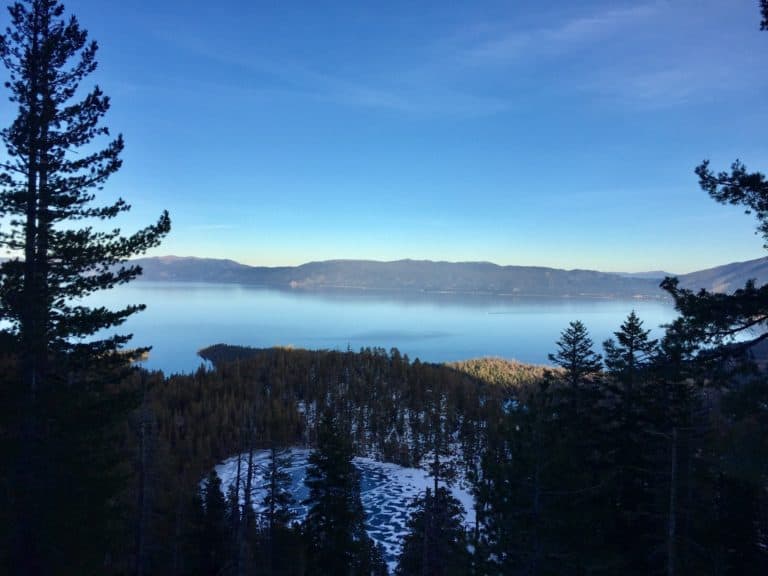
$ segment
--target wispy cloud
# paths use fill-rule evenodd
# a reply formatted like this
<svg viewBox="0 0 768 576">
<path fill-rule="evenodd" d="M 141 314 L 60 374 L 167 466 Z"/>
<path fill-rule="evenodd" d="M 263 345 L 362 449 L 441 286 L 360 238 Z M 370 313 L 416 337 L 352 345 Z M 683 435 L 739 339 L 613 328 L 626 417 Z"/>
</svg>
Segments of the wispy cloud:
<svg viewBox="0 0 768 576">
<path fill-rule="evenodd" d="M 614 8 L 575 17 L 552 27 L 544 27 L 533 29 L 520 29 L 513 27 L 500 31 L 467 49 L 464 54 L 464 62 L 477 65 L 505 63 L 516 59 L 533 55 L 558 55 L 582 45 L 589 44 L 616 34 L 628 27 L 657 14 L 662 6 L 663 2 L 652 2 L 618 9 Z"/>
<path fill-rule="evenodd" d="M 716 100 L 727 94 L 756 92 L 766 76 L 759 69 L 764 68 L 754 56 L 753 38 L 747 39 L 748 30 L 739 38 L 728 37 L 728 28 L 712 30 L 708 25 L 715 19 L 728 16 L 727 8 L 713 1 L 699 4 L 697 0 L 647 0 L 642 2 L 577 13 L 552 25 L 522 27 L 518 24 L 475 24 L 466 36 L 453 39 L 455 60 L 475 73 L 498 74 L 498 70 L 530 69 L 538 89 L 564 91 L 610 100 L 617 104 L 640 110 L 653 110 Z"/>
<path fill-rule="evenodd" d="M 507 100 L 464 91 L 442 83 L 430 74 L 410 73 L 406 70 L 400 70 L 389 79 L 356 76 L 318 70 L 288 58 L 268 58 L 230 52 L 220 46 L 213 49 L 208 45 L 191 38 L 184 38 L 175 33 L 158 31 L 157 35 L 183 49 L 224 65 L 237 67 L 243 71 L 242 82 L 239 86 L 223 86 L 228 90 L 232 89 L 263 94 L 290 95 L 338 105 L 426 115 L 458 115 L 479 116 L 495 114 L 509 107 Z"/>
<path fill-rule="evenodd" d="M 700 45 L 690 49 L 662 50 L 634 63 L 605 64 L 582 81 L 581 88 L 593 94 L 643 110 L 655 110 L 692 104 L 723 101 L 737 94 L 746 97 L 763 93 L 765 66 L 757 64 L 755 59 L 750 57 L 750 48 L 746 46 L 734 46 L 728 51 L 722 50 L 715 42 L 713 46 Z"/>
<path fill-rule="evenodd" d="M 710 80 L 708 76 L 697 75 L 692 69 L 678 66 L 656 70 L 632 72 L 615 72 L 607 77 L 595 79 L 586 85 L 586 89 L 612 99 L 627 103 L 639 108 L 653 110 L 672 107 L 686 104 L 695 99 L 700 99 L 711 93 L 707 88 Z"/>
<path fill-rule="evenodd" d="M 494 114 L 507 108 L 510 104 L 502 99 L 473 94 L 445 86 L 431 78 L 411 79 L 405 83 L 401 81 L 393 84 L 353 78 L 311 70 L 293 63 L 283 61 L 279 63 L 270 63 L 261 69 L 267 68 L 299 94 L 319 101 L 348 106 L 417 114 L 440 115 L 459 115 L 480 116 Z"/>
</svg>

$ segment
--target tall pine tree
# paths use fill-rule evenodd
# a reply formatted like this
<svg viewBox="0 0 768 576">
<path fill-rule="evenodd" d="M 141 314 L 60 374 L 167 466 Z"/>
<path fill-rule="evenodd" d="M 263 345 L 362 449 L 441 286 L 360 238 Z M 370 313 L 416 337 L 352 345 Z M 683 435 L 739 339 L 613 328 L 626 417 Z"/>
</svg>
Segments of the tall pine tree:
<svg viewBox="0 0 768 576">
<path fill-rule="evenodd" d="M 81 298 L 132 280 L 142 271 L 138 266 L 125 264 L 128 258 L 157 245 L 171 227 L 167 212 L 154 224 L 130 236 L 122 236 L 119 230 L 102 230 L 97 221 L 111 219 L 131 208 L 121 199 L 109 205 L 95 205 L 96 193 L 121 166 L 122 136 L 118 136 L 98 150 L 98 141 L 110 132 L 101 122 L 111 103 L 98 86 L 86 91 L 80 84 L 95 70 L 97 47 L 74 17 L 65 17 L 63 5 L 56 0 L 23 0 L 10 5 L 11 26 L 0 37 L 0 58 L 9 74 L 5 85 L 18 112 L 12 124 L 0 132 L 6 153 L 0 164 L 0 216 L 4 221 L 0 244 L 10 258 L 0 266 L 0 319 L 10 322 L 10 332 L 17 344 L 20 373 L 12 398 L 16 406 L 16 420 L 9 427 L 15 434 L 10 503 L 15 512 L 14 565 L 21 573 L 86 572 L 105 562 L 105 554 L 95 543 L 107 533 L 108 505 L 114 490 L 103 442 L 109 412 L 120 413 L 117 406 L 107 406 L 99 387 L 105 375 L 132 358 L 119 350 L 131 336 L 117 335 L 104 338 L 92 338 L 98 331 L 118 325 L 143 306 L 134 304 L 119 310 L 84 306 Z M 56 534 L 58 524 L 70 513 L 69 521 L 81 526 L 77 514 L 87 515 L 92 531 L 80 542 L 67 542 L 77 531 Z M 78 487 L 64 503 L 46 502 L 56 484 Z M 96 503 L 105 505 L 99 510 L 91 506 Z"/>
<path fill-rule="evenodd" d="M 51 357 L 79 360 L 87 365 L 106 359 L 125 359 L 117 352 L 131 337 L 118 335 L 84 342 L 82 338 L 119 324 L 144 306 L 132 305 L 116 311 L 85 306 L 78 300 L 95 292 L 130 281 L 141 273 L 140 266 L 124 264 L 128 258 L 157 245 L 171 227 L 167 212 L 156 223 L 132 235 L 123 237 L 119 230 L 102 231 L 93 226 L 74 227 L 79 222 L 111 219 L 131 208 L 122 198 L 107 206 L 94 205 L 95 194 L 122 165 L 123 137 L 119 135 L 100 150 L 93 149 L 98 138 L 109 135 L 109 128 L 100 124 L 111 103 L 97 85 L 80 100 L 81 82 L 96 69 L 97 43 L 89 40 L 75 17 L 65 18 L 63 6 L 57 0 L 26 0 L 11 5 L 12 26 L 0 38 L 0 57 L 9 73 L 10 100 L 19 107 L 15 121 L 0 133 L 7 150 L 0 177 L 0 211 L 11 223 L 0 234 L 0 245 L 10 251 L 13 258 L 2 265 L 2 285 L 3 317 L 12 322 L 21 344 L 25 385 L 35 391 L 46 388 Z"/>
</svg>

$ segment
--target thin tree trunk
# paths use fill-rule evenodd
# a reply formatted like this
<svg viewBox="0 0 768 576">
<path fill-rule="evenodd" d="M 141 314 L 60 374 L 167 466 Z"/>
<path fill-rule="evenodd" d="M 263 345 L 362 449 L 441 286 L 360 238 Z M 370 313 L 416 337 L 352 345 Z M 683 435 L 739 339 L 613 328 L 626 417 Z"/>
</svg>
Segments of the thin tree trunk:
<svg viewBox="0 0 768 576">
<path fill-rule="evenodd" d="M 249 528 L 249 520 L 251 516 L 252 504 L 252 480 L 254 473 L 253 452 L 253 428 L 251 427 L 248 456 L 247 473 L 245 485 L 244 503 L 240 525 L 240 529 L 237 535 L 238 565 L 238 576 L 245 576 L 246 568 L 246 557 L 245 534 Z"/>
<path fill-rule="evenodd" d="M 43 521 L 40 517 L 40 485 L 42 456 L 39 451 L 42 444 L 39 437 L 41 422 L 39 395 L 40 380 L 36 358 L 38 341 L 34 311 L 37 275 L 35 250 L 37 231 L 37 127 L 39 123 L 37 97 L 37 69 L 30 72 L 30 95 L 29 99 L 27 157 L 28 166 L 26 194 L 25 235 L 22 292 L 20 296 L 22 303 L 19 319 L 20 325 L 22 382 L 20 414 L 21 418 L 21 436 L 15 473 L 16 477 L 15 484 L 18 490 L 15 495 L 15 539 L 12 552 L 16 574 L 33 575 L 46 573 L 41 565 L 41 543 L 39 539 L 39 527 Z M 32 54 L 39 54 L 39 33 L 37 17 L 32 34 Z"/>
</svg>

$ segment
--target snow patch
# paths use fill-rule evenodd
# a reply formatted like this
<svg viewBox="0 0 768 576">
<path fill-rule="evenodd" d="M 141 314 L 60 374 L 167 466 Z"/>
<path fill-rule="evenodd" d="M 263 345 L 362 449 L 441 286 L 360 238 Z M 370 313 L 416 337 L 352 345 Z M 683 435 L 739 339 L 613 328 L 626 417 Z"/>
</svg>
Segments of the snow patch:
<svg viewBox="0 0 768 576">
<path fill-rule="evenodd" d="M 366 531 L 375 543 L 382 545 L 389 568 L 393 571 L 402 547 L 402 541 L 407 532 L 407 524 L 413 500 L 434 484 L 425 469 L 404 467 L 391 463 L 380 462 L 368 457 L 355 457 L 353 463 L 360 472 L 361 498 L 366 515 Z M 287 470 L 291 477 L 291 490 L 296 503 L 293 510 L 298 521 L 304 520 L 307 509 L 300 503 L 308 497 L 308 491 L 304 483 L 310 450 L 303 448 L 291 448 L 290 453 L 293 465 Z M 254 451 L 255 473 L 253 484 L 252 500 L 256 513 L 264 512 L 262 501 L 266 493 L 264 475 L 269 459 L 269 450 Z M 468 530 L 473 529 L 475 524 L 474 499 L 468 482 L 461 475 L 451 487 L 454 498 L 460 501 L 465 510 L 464 523 Z M 216 471 L 222 480 L 224 493 L 234 484 L 237 471 L 237 455 L 216 466 Z M 247 474 L 247 454 L 243 454 L 241 464 L 241 475 Z M 245 484 L 241 479 L 241 487 Z"/>
</svg>

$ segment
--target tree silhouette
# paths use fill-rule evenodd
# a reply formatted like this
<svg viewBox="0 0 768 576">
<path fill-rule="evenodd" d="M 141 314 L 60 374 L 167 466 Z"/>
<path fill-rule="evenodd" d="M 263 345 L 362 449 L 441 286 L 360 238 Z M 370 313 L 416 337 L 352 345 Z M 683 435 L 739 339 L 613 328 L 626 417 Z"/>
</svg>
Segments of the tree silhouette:
<svg viewBox="0 0 768 576">
<path fill-rule="evenodd" d="M 765 324 L 768 319 L 768 286 L 756 286 L 755 281 L 748 281 L 744 287 L 731 294 L 717 294 L 702 290 L 698 292 L 680 288 L 678 278 L 666 277 L 660 286 L 674 298 L 676 309 L 682 314 L 677 327 L 689 340 L 705 345 L 714 345 L 718 347 L 725 342 L 741 337 L 741 344 L 724 351 L 730 355 L 737 349 L 746 350 L 768 336 Z M 694 170 L 698 177 L 700 187 L 719 203 L 745 207 L 745 214 L 754 214 L 757 220 L 756 234 L 763 236 L 764 247 L 768 249 L 768 181 L 763 173 L 749 171 L 744 163 L 739 160 L 733 162 L 729 171 L 713 172 L 709 160 L 705 160 Z M 768 0 L 760 0 L 761 30 L 768 30 Z"/>
<path fill-rule="evenodd" d="M 118 229 L 108 230 L 99 221 L 111 219 L 131 208 L 123 199 L 107 205 L 95 205 L 96 194 L 121 165 L 122 137 L 118 136 L 99 149 L 98 141 L 110 132 L 101 122 L 111 103 L 98 86 L 85 93 L 81 84 L 96 68 L 97 43 L 90 41 L 75 17 L 64 17 L 64 6 L 56 0 L 23 0 L 10 5 L 11 26 L 0 37 L 0 59 L 9 73 L 5 86 L 18 111 L 15 120 L 0 133 L 7 154 L 0 163 L 0 247 L 11 258 L 0 265 L 0 320 L 8 321 L 18 354 L 21 375 L 14 387 L 15 422 L 10 427 L 16 435 L 10 501 L 16 509 L 14 553 L 18 570 L 25 573 L 50 572 L 52 566 L 62 572 L 62 554 L 70 560 L 65 565 L 74 572 L 85 573 L 87 563 L 103 565 L 105 552 L 93 544 L 105 534 L 104 526 L 89 519 L 107 513 L 87 507 L 99 502 L 108 508 L 114 486 L 108 470 L 105 427 L 121 409 L 114 405 L 105 410 L 106 396 L 98 388 L 110 372 L 145 351 L 121 352 L 130 335 L 94 337 L 98 331 L 116 326 L 144 306 L 130 305 L 118 310 L 83 305 L 82 298 L 132 280 L 142 271 L 138 266 L 125 264 L 128 258 L 157 245 L 171 227 L 167 212 L 154 224 L 126 237 Z M 83 527 L 81 544 L 91 542 L 92 558 L 84 549 L 67 551 L 65 540 L 79 531 L 55 534 L 57 523 L 71 513 L 90 520 L 84 525 L 73 515 L 67 520 Z M 56 502 L 51 489 L 57 485 L 79 486 L 62 502 Z"/>
<path fill-rule="evenodd" d="M 319 426 L 317 449 L 310 454 L 305 483 L 309 490 L 309 498 L 303 503 L 309 506 L 304 527 L 308 545 L 307 556 L 309 574 L 378 574 L 384 566 L 364 528 L 364 512 L 360 495 L 359 473 L 352 463 L 354 452 L 349 436 L 340 428 L 336 419 L 330 412 L 326 411 Z"/>
<path fill-rule="evenodd" d="M 129 316 L 145 307 L 133 304 L 117 311 L 87 307 L 78 301 L 87 295 L 130 281 L 141 273 L 140 266 L 124 264 L 128 258 L 157 245 L 170 228 L 168 213 L 164 212 L 156 223 L 132 235 L 122 236 L 119 229 L 104 231 L 93 225 L 73 227 L 77 222 L 108 220 L 131 208 L 122 198 L 106 206 L 94 206 L 95 194 L 122 165 L 123 137 L 119 135 L 100 150 L 93 149 L 96 140 L 110 131 L 99 123 L 110 107 L 110 101 L 97 85 L 79 101 L 76 97 L 82 81 L 96 69 L 97 43 L 89 40 L 75 17 L 65 19 L 62 6 L 57 0 L 24 0 L 10 6 L 12 25 L 0 38 L 0 57 L 9 73 L 10 100 L 19 107 L 15 121 L 0 133 L 8 153 L 0 175 L 0 212 L 11 224 L 0 233 L 0 244 L 14 257 L 2 265 L 2 318 L 11 321 L 20 342 L 25 385 L 34 392 L 47 386 L 49 360 L 65 358 L 75 366 L 91 365 L 96 359 L 125 361 L 118 352 L 131 336 L 118 336 L 82 341 L 100 330 L 121 324 Z"/>
<path fill-rule="evenodd" d="M 288 559 L 290 555 L 285 553 L 290 539 L 290 526 L 295 514 L 292 508 L 294 500 L 291 490 L 291 477 L 289 470 L 292 464 L 292 456 L 289 449 L 281 449 L 273 445 L 269 451 L 269 456 L 263 471 L 263 480 L 260 487 L 266 492 L 261 503 L 264 509 L 261 529 L 262 559 L 264 566 L 272 573 L 279 573 L 281 565 L 289 564 Z"/>
<path fill-rule="evenodd" d="M 619 331 L 614 333 L 616 339 L 611 338 L 604 342 L 605 362 L 609 371 L 624 387 L 627 395 L 631 395 L 633 391 L 633 385 L 639 371 L 648 366 L 656 350 L 657 341 L 649 338 L 650 330 L 643 330 L 643 323 L 633 310 L 621 326 Z"/>
<path fill-rule="evenodd" d="M 550 361 L 565 370 L 565 378 L 571 388 L 576 388 L 587 378 L 596 374 L 601 370 L 602 365 L 600 356 L 592 351 L 593 343 L 584 324 L 579 321 L 573 321 L 561 334 L 560 338 L 556 343 L 558 350 L 556 354 L 549 354 Z"/>
<path fill-rule="evenodd" d="M 462 523 L 464 511 L 460 502 L 454 498 L 446 487 L 439 487 L 435 493 L 429 488 L 412 503 L 413 510 L 408 521 L 408 534 L 404 537 L 402 550 L 395 573 L 399 575 L 428 574 L 437 576 L 468 573 L 470 563 L 465 532 Z"/>
<path fill-rule="evenodd" d="M 673 325 L 675 341 L 681 342 L 686 356 L 696 352 L 692 366 L 701 371 L 701 381 L 705 386 L 719 385 L 722 398 L 715 409 L 718 444 L 701 453 L 708 456 L 706 468 L 712 515 L 706 528 L 698 526 L 691 530 L 701 542 L 706 542 L 710 551 L 709 562 L 723 573 L 763 573 L 768 565 L 766 538 L 768 531 L 768 501 L 765 490 L 768 476 L 768 445 L 765 441 L 768 419 L 765 408 L 768 403 L 768 391 L 764 369 L 756 371 L 749 361 L 757 344 L 768 338 L 768 285 L 758 286 L 753 279 L 730 294 L 714 293 L 704 290 L 696 292 L 681 288 L 677 279 L 668 277 L 660 285 L 673 297 L 680 316 Z M 729 170 L 714 172 L 706 159 L 696 169 L 700 187 L 719 203 L 743 207 L 745 213 L 754 215 L 757 221 L 756 234 L 762 235 L 764 247 L 768 249 L 768 181 L 762 172 L 750 172 L 740 160 L 733 162 Z M 760 0 L 761 30 L 768 30 L 768 0 Z"/>
<path fill-rule="evenodd" d="M 680 326 L 691 338 L 701 344 L 718 346 L 742 336 L 747 337 L 738 347 L 744 349 L 768 337 L 768 331 L 764 328 L 768 315 L 768 286 L 756 286 L 754 281 L 747 282 L 745 286 L 730 294 L 713 293 L 703 290 L 697 292 L 681 288 L 677 279 L 668 277 L 660 285 L 671 294 L 682 319 Z M 768 248 L 768 182 L 763 174 L 758 172 L 749 172 L 744 164 L 737 160 L 733 163 L 729 172 L 714 173 L 709 167 L 709 161 L 704 161 L 696 170 L 701 188 L 719 203 L 743 206 L 747 214 L 754 214 L 757 219 L 757 231 L 764 239 L 764 247 Z"/>
<path fill-rule="evenodd" d="M 230 543 L 231 535 L 227 528 L 226 513 L 227 505 L 222 489 L 222 482 L 215 470 L 211 470 L 202 488 L 204 508 L 203 543 L 205 547 L 204 564 L 204 572 L 210 574 L 220 574 L 227 563 L 227 554 L 231 547 Z"/>
</svg>

